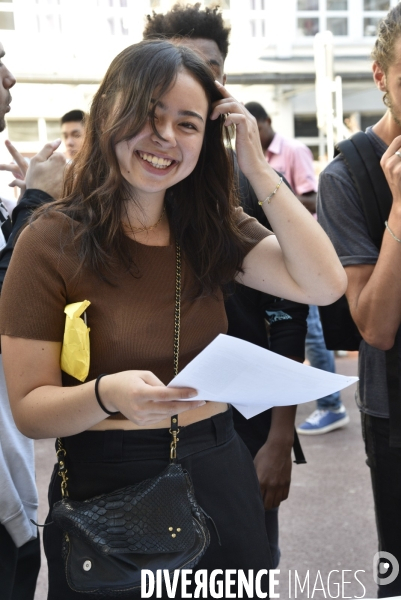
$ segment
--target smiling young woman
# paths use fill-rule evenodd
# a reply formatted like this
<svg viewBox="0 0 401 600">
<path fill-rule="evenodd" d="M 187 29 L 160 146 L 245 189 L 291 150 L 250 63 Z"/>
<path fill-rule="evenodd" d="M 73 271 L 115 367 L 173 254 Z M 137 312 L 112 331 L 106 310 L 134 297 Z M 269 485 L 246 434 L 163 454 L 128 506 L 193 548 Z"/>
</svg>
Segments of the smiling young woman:
<svg viewBox="0 0 401 600">
<path fill-rule="evenodd" d="M 283 183 L 271 202 L 263 202 L 279 184 L 277 176 L 264 159 L 254 118 L 215 81 L 209 67 L 190 49 L 162 41 L 145 42 L 127 48 L 113 61 L 92 103 L 84 146 L 68 172 L 64 198 L 41 210 L 19 238 L 2 292 L 0 324 L 4 365 L 14 417 L 21 431 L 32 438 L 61 436 L 68 456 L 70 498 L 81 500 L 156 476 L 168 462 L 170 416 L 179 413 L 178 459 L 191 475 L 198 502 L 215 521 L 222 545 L 211 531 L 212 540 L 197 569 L 267 569 L 272 561 L 264 526 L 264 510 L 251 457 L 235 433 L 228 404 L 188 400 L 196 390 L 166 388 L 174 373 L 177 256 L 181 255 L 179 368 L 183 367 L 227 327 L 223 298 L 223 287 L 235 278 L 257 289 L 307 303 L 327 304 L 344 293 L 345 276 L 327 236 Z M 91 358 L 88 379 L 82 384 L 60 370 L 60 353 L 64 330 L 64 305 L 89 299 L 87 317 L 91 339 Z M 232 161 L 224 140 L 230 124 L 235 124 L 238 162 L 257 193 L 277 238 L 237 207 Z M 61 556 L 62 534 L 52 525 L 45 529 L 45 549 L 49 564 L 49 600 L 68 600 L 79 597 L 67 585 Z M 50 485 L 50 507 L 61 497 L 55 470 Z"/>
</svg>

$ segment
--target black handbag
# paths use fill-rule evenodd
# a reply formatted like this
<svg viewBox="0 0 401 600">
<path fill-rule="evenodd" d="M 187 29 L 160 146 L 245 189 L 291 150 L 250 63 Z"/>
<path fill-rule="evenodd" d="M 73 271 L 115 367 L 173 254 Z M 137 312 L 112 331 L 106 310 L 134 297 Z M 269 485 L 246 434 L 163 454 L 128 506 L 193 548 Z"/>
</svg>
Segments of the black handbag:
<svg viewBox="0 0 401 600">
<path fill-rule="evenodd" d="M 130 597 L 141 588 L 141 569 L 148 569 L 155 573 L 159 569 L 167 569 L 172 577 L 174 570 L 195 567 L 211 542 L 205 516 L 210 518 L 196 502 L 192 483 L 189 475 L 176 460 L 176 449 L 179 431 L 177 415 L 171 418 L 170 462 L 164 471 L 157 476 L 133 485 L 83 501 L 75 501 L 68 498 L 67 484 L 66 451 L 59 438 L 57 454 L 62 493 L 62 499 L 54 504 L 51 515 L 53 522 L 63 530 L 63 541 L 62 552 L 68 586 L 76 592 L 93 593 L 100 597 Z M 181 280 L 180 248 L 177 243 L 176 256 L 176 289 L 174 331 L 174 373 L 178 374 Z"/>
</svg>

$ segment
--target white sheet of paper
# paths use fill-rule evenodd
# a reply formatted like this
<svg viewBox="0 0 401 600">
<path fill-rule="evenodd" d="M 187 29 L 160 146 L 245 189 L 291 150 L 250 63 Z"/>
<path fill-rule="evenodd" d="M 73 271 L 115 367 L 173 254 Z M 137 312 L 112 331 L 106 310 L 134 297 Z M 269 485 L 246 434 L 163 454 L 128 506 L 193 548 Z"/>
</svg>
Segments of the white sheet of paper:
<svg viewBox="0 0 401 600">
<path fill-rule="evenodd" d="M 298 363 L 248 342 L 229 336 L 220 334 L 169 383 L 168 387 L 192 387 L 198 390 L 198 395 L 190 400 L 205 400 L 230 403 L 248 419 L 274 406 L 284 406 L 303 403 L 320 398 L 342 389 L 358 381 L 358 377 L 349 377 L 331 373 Z"/>
</svg>

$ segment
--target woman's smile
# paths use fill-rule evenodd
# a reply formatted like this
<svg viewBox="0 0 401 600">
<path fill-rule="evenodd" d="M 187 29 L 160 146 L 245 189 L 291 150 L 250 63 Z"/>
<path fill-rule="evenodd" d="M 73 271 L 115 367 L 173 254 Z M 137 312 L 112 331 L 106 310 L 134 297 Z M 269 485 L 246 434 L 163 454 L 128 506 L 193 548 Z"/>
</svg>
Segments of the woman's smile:
<svg viewBox="0 0 401 600">
<path fill-rule="evenodd" d="M 205 92 L 199 82 L 185 70 L 177 74 L 175 83 L 167 93 L 157 101 L 154 107 L 154 122 L 157 132 L 152 127 L 149 119 L 140 133 L 132 138 L 116 143 L 116 153 L 122 174 L 140 196 L 144 193 L 162 192 L 187 177 L 194 169 L 199 158 L 203 142 L 208 111 L 208 102 Z"/>
<path fill-rule="evenodd" d="M 178 163 L 178 161 L 171 158 L 159 156 L 149 152 L 144 152 L 139 150 L 134 153 L 138 158 L 141 162 L 143 167 L 149 172 L 153 173 L 157 175 L 163 175 L 172 170 Z"/>
</svg>

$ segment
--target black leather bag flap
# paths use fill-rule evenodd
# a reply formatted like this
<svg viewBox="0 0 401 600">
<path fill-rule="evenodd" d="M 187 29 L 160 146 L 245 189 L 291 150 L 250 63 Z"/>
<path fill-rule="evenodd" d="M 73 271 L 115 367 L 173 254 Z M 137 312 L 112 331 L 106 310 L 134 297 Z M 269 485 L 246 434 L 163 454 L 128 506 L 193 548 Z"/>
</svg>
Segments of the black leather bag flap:
<svg viewBox="0 0 401 600">
<path fill-rule="evenodd" d="M 114 492 L 101 495 L 81 502 L 65 498 L 53 505 L 52 520 L 64 531 L 86 541 L 99 551 L 105 554 L 112 555 L 128 553 L 139 553 L 146 554 L 180 552 L 191 548 L 194 543 L 194 531 L 190 503 L 188 499 L 188 490 L 187 474 L 179 464 L 170 463 L 160 475 Z"/>
</svg>

